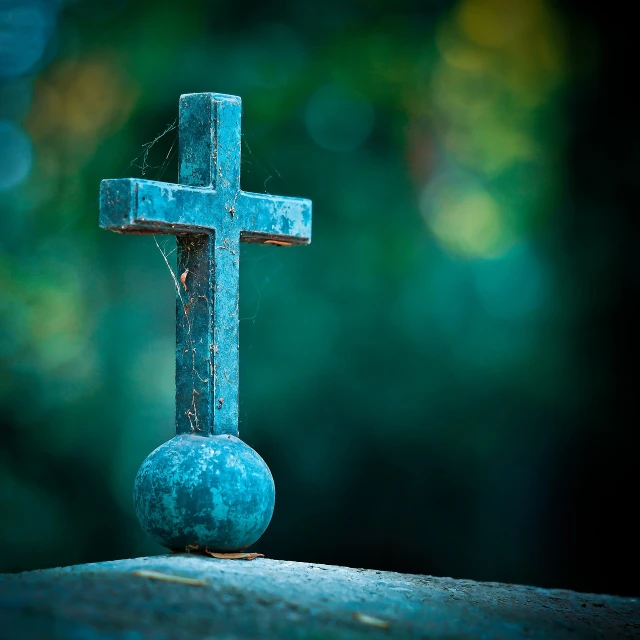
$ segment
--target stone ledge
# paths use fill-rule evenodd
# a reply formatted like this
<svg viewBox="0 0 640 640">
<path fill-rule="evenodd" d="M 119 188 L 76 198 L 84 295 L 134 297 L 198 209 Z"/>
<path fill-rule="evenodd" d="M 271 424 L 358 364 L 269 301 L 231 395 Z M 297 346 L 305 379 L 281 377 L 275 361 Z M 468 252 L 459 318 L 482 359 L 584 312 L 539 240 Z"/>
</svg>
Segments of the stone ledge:
<svg viewBox="0 0 640 640">
<path fill-rule="evenodd" d="M 0 638 L 10 640 L 46 640 L 50 638 L 76 640 L 146 639 L 189 640 L 248 638 L 355 638 L 627 638 L 640 636 L 640 600 L 518 586 L 265 559 L 231 561 L 181 554 L 108 562 L 0 576 Z M 192 584 L 143 577 L 134 572 L 143 570 L 195 580 Z"/>
</svg>

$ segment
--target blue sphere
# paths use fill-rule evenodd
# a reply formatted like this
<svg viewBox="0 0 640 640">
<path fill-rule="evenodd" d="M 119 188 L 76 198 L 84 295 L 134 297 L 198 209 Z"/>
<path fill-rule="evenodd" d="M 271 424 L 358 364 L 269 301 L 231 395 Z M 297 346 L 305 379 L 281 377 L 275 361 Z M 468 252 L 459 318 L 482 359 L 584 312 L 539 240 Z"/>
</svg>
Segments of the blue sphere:
<svg viewBox="0 0 640 640">
<path fill-rule="evenodd" d="M 207 437 L 186 434 L 176 436 L 152 452 L 143 463 L 136 476 L 134 492 L 135 511 L 142 528 L 161 545 L 174 550 L 181 550 L 194 545 L 214 551 L 233 551 L 242 550 L 257 541 L 267 528 L 273 513 L 275 498 L 274 482 L 268 466 L 256 452 L 238 438 L 230 435 L 220 435 Z"/>
</svg>

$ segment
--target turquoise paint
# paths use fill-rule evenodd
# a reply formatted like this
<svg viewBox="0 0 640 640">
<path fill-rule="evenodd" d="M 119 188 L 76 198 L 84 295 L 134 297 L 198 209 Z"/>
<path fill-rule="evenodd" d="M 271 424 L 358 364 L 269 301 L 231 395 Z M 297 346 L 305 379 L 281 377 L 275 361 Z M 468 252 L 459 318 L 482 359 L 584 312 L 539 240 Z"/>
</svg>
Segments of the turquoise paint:
<svg viewBox="0 0 640 640">
<path fill-rule="evenodd" d="M 100 227 L 122 233 L 176 235 L 178 248 L 176 306 L 176 437 L 155 450 L 143 463 L 136 479 L 134 498 L 136 513 L 143 529 L 162 545 L 176 550 L 192 545 L 225 551 L 243 549 L 257 540 L 269 524 L 275 500 L 274 482 L 267 466 L 257 453 L 238 439 L 239 327 L 239 276 L 240 242 L 286 245 L 309 244 L 311 237 L 311 204 L 309 200 L 243 192 L 240 188 L 241 102 L 238 97 L 207 93 L 182 95 L 180 101 L 179 148 L 179 184 L 133 179 L 103 180 L 101 185 L 100 206 Z"/>
<path fill-rule="evenodd" d="M 219 551 L 233 551 L 241 549 L 257 541 L 269 524 L 274 509 L 275 489 L 272 477 L 267 465 L 255 451 L 239 439 L 230 435 L 219 435 L 206 438 L 184 434 L 175 437 L 152 452 L 143 463 L 136 477 L 134 495 L 136 514 L 144 530 L 155 539 L 171 549 L 182 549 L 193 544 Z"/>
</svg>

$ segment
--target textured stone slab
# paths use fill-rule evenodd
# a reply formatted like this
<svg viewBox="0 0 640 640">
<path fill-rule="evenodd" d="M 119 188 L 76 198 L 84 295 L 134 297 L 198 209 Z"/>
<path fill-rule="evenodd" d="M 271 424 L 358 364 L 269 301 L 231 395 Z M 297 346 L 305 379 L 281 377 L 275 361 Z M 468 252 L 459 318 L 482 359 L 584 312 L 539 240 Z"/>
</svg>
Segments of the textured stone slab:
<svg viewBox="0 0 640 640">
<path fill-rule="evenodd" d="M 161 639 L 303 638 L 316 640 L 334 638 L 626 638 L 640 636 L 640 602 L 636 599 L 580 594 L 567 591 L 458 580 L 265 559 L 232 561 L 182 554 L 110 562 L 0 576 L 0 635 L 2 639 L 128 640 Z"/>
</svg>

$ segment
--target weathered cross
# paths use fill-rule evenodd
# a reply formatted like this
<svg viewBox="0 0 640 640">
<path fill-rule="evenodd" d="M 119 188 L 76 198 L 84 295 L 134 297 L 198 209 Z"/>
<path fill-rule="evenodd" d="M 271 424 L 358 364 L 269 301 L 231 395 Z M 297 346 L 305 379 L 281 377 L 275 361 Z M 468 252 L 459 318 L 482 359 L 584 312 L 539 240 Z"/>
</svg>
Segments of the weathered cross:
<svg viewBox="0 0 640 640">
<path fill-rule="evenodd" d="M 241 101 L 239 97 L 210 93 L 181 95 L 179 117 L 179 184 L 133 179 L 103 180 L 101 186 L 100 227 L 122 233 L 149 234 L 174 234 L 177 238 L 179 284 L 176 278 L 176 433 L 238 434 L 239 333 L 239 279 L 240 241 L 279 245 L 307 244 L 311 236 L 311 204 L 309 200 L 243 192 L 240 188 L 241 128 Z"/>
<path fill-rule="evenodd" d="M 241 134 L 240 130 L 241 102 L 238 97 L 207 93 L 181 96 L 179 118 L 179 184 L 133 179 L 105 180 L 101 183 L 100 224 L 104 228 L 124 233 L 177 235 L 176 322 L 176 436 L 153 451 L 142 464 L 135 479 L 134 506 L 142 528 L 158 542 L 171 549 L 231 551 L 243 549 L 257 540 L 268 526 L 274 509 L 275 491 L 272 475 L 260 456 L 238 438 L 239 334 L 239 275 L 240 241 L 285 245 L 310 243 L 312 203 L 308 200 L 242 192 L 240 188 Z"/>
</svg>

